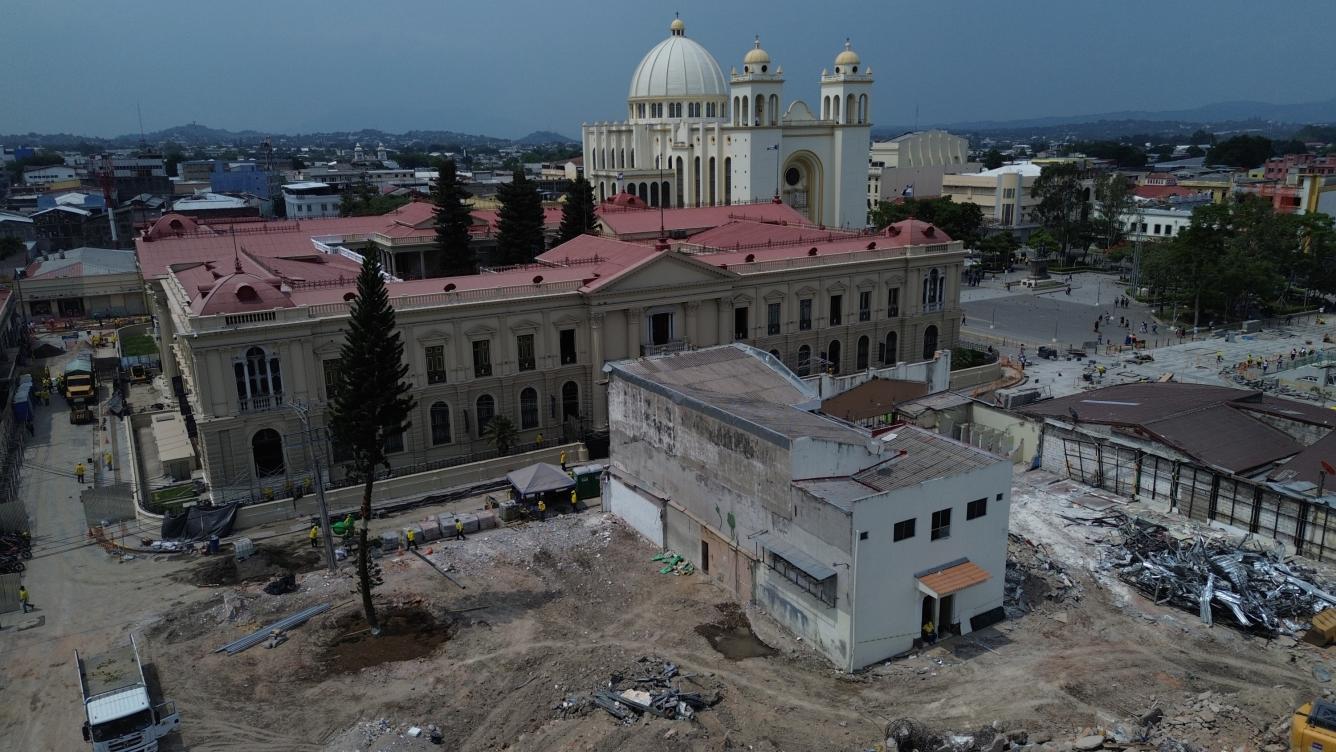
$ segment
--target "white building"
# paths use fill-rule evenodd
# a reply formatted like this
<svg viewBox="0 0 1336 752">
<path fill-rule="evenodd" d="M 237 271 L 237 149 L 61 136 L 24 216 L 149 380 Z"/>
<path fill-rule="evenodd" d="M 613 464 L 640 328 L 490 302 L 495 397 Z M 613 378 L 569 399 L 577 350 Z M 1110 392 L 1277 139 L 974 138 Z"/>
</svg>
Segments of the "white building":
<svg viewBox="0 0 1336 752">
<path fill-rule="evenodd" d="M 626 121 L 583 125 L 584 170 L 600 201 L 626 190 L 654 206 L 712 206 L 772 200 L 776 196 L 803 213 L 814 224 L 858 228 L 866 225 L 865 183 L 870 132 L 870 97 L 873 78 L 849 44 L 834 58 L 833 73 L 823 69 L 820 79 L 820 108 L 816 111 L 801 100 L 785 101 L 783 70 L 757 42 L 727 79 L 710 52 L 687 36 L 681 19 L 672 21 L 669 37 L 647 52 L 631 77 Z"/>
<path fill-rule="evenodd" d="M 741 343 L 607 365 L 611 471 L 606 494 L 610 509 L 658 546 L 680 553 L 740 599 L 753 601 L 844 670 L 854 670 L 910 649 L 930 620 L 941 635 L 966 634 L 1001 620 L 1011 478 L 1009 461 L 916 427 L 898 426 L 877 435 L 820 413 L 815 392 L 773 357 Z"/>
<path fill-rule="evenodd" d="M 325 183 L 309 181 L 282 185 L 282 189 L 287 219 L 304 219 L 340 216 L 342 197 L 335 188 Z"/>
<path fill-rule="evenodd" d="M 65 165 L 48 165 L 42 166 L 25 168 L 23 174 L 23 182 L 28 185 L 41 185 L 77 179 L 77 171 L 72 167 Z"/>
<path fill-rule="evenodd" d="M 929 130 L 903 134 L 887 141 L 873 143 L 871 147 L 868 182 L 868 210 L 874 209 L 879 202 L 893 200 L 899 197 L 936 197 L 942 194 L 943 175 L 976 172 L 982 167 L 979 163 L 968 161 L 969 144 L 967 139 L 939 130 Z"/>
<path fill-rule="evenodd" d="M 1191 224 L 1193 206 L 1175 207 L 1159 207 L 1139 204 L 1121 216 L 1126 238 L 1131 241 L 1160 240 L 1175 237 Z"/>
<path fill-rule="evenodd" d="M 1032 188 L 1042 169 L 1040 165 L 1028 161 L 1014 163 L 972 174 L 960 174 L 944 175 L 942 179 L 942 195 L 958 203 L 973 203 L 980 206 L 986 223 L 996 229 L 1017 231 L 1024 235 L 1039 225 L 1035 213 L 1039 201 L 1031 195 Z"/>
</svg>

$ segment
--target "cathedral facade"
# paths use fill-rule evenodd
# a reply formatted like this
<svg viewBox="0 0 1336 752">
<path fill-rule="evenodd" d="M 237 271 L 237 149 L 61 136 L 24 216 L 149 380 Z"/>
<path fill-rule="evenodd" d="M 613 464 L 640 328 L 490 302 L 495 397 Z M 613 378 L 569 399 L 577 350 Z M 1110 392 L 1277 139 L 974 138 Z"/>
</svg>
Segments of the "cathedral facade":
<svg viewBox="0 0 1336 752">
<path fill-rule="evenodd" d="M 832 70 L 821 71 L 819 107 L 814 108 L 800 99 L 784 99 L 784 72 L 761 47 L 759 39 L 727 77 L 707 49 L 686 36 L 684 22 L 674 19 L 669 36 L 646 54 L 632 74 L 625 121 L 584 124 L 582 131 L 584 172 L 601 202 L 623 192 L 633 193 L 651 206 L 688 207 L 745 204 L 779 199 L 804 214 L 813 225 L 861 229 L 866 223 L 866 187 L 870 141 L 870 101 L 873 76 L 847 42 L 835 58 Z"/>
</svg>

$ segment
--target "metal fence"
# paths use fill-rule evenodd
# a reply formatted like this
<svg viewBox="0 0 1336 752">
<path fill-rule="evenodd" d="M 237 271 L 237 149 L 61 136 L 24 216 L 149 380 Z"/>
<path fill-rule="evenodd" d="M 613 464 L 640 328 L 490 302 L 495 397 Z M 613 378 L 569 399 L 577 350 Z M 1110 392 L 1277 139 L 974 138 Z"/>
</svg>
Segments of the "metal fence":
<svg viewBox="0 0 1336 752">
<path fill-rule="evenodd" d="M 134 498 L 131 482 L 123 482 L 86 489 L 81 492 L 81 499 L 89 529 L 103 527 L 111 524 L 135 519 Z"/>
<path fill-rule="evenodd" d="M 18 611 L 20 607 L 18 592 L 21 582 L 21 574 L 0 574 L 0 613 L 6 613 Z"/>
</svg>

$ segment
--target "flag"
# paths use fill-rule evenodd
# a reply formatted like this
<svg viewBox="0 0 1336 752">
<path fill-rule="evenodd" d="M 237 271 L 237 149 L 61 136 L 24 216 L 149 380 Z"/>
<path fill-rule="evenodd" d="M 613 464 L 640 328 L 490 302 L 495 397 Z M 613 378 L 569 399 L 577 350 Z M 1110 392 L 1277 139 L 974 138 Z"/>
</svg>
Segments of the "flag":
<svg viewBox="0 0 1336 752">
<path fill-rule="evenodd" d="M 902 197 L 908 198 L 912 198 L 914 194 L 914 187 L 912 183 L 908 184 L 902 192 Z"/>
</svg>

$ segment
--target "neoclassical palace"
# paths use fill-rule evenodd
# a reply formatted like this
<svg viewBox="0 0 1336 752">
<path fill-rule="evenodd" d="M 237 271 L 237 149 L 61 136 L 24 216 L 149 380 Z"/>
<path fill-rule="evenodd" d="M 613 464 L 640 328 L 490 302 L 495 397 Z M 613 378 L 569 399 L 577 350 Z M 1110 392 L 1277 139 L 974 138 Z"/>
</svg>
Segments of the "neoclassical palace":
<svg viewBox="0 0 1336 752">
<path fill-rule="evenodd" d="M 687 37 L 682 19 L 673 20 L 667 37 L 646 54 L 631 76 L 626 121 L 590 123 L 583 126 L 583 164 L 600 200 L 626 190 L 652 206 L 691 207 L 739 204 L 779 197 L 815 225 L 861 229 L 866 223 L 865 199 L 871 126 L 870 118 L 871 70 L 847 44 L 835 57 L 832 68 L 821 71 L 819 110 L 798 99 L 784 99 L 784 71 L 761 46 L 759 37 L 726 79 L 715 59 L 702 45 Z"/>
</svg>

